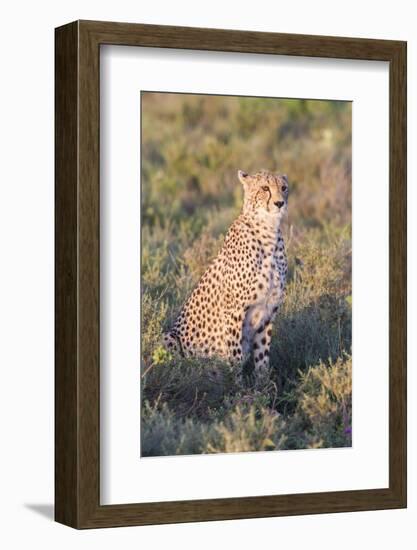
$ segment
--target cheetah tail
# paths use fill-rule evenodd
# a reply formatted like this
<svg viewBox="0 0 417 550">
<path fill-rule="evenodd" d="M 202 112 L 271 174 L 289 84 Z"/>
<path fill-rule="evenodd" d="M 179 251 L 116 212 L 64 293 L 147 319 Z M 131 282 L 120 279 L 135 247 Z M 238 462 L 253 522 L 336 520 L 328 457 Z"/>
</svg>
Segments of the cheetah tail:
<svg viewBox="0 0 417 550">
<path fill-rule="evenodd" d="M 163 335 L 163 344 L 166 349 L 171 352 L 177 352 L 181 355 L 184 356 L 180 340 L 179 338 L 174 331 L 168 331 L 170 332 L 165 332 Z"/>
</svg>

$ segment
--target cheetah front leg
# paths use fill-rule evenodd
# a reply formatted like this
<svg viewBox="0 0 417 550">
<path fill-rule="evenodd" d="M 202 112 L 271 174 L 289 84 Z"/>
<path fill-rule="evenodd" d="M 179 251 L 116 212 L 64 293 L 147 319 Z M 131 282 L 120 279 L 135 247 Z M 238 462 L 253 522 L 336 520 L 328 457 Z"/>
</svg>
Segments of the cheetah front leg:
<svg viewBox="0 0 417 550">
<path fill-rule="evenodd" d="M 259 328 L 255 334 L 253 342 L 253 356 L 256 380 L 262 380 L 269 379 L 270 371 L 270 349 L 272 330 L 272 322 L 269 321 Z"/>
<path fill-rule="evenodd" d="M 229 311 L 226 315 L 226 346 L 227 350 L 226 355 L 230 363 L 234 367 L 235 373 L 235 380 L 237 385 L 241 386 L 243 382 L 242 364 L 243 362 L 243 316 L 244 316 L 243 312 L 237 311 Z"/>
</svg>

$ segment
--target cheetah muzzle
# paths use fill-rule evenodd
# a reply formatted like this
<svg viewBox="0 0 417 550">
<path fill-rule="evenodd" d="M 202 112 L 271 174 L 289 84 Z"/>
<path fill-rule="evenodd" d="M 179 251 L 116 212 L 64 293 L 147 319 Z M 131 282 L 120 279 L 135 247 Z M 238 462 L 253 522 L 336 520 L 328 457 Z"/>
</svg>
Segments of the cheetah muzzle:
<svg viewBox="0 0 417 550">
<path fill-rule="evenodd" d="M 227 233 L 221 250 L 208 268 L 183 306 L 171 330 L 164 334 L 164 345 L 171 351 L 175 350 L 184 356 L 219 357 L 235 365 L 237 369 L 237 376 L 241 377 L 241 366 L 248 356 L 252 354 L 255 367 L 255 376 L 262 379 L 269 375 L 269 363 L 272 323 L 284 298 L 287 269 L 287 261 L 280 223 L 288 205 L 288 180 L 286 175 L 279 175 L 263 170 L 253 175 L 238 171 L 238 177 L 244 189 L 244 200 L 242 212 L 232 224 Z"/>
</svg>

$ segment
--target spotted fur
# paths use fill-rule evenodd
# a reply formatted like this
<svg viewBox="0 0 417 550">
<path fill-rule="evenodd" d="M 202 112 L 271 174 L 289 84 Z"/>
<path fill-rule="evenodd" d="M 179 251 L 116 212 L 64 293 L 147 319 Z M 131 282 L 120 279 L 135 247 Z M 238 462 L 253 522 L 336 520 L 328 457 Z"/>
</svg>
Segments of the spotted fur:
<svg viewBox="0 0 417 550">
<path fill-rule="evenodd" d="M 273 174 L 264 170 L 253 175 L 239 171 L 238 176 L 244 191 L 244 202 L 242 212 L 230 227 L 221 250 L 206 271 L 182 308 L 171 330 L 164 334 L 164 343 L 169 350 L 175 350 L 184 356 L 220 357 L 236 365 L 240 377 L 240 365 L 252 353 L 257 376 L 262 377 L 268 374 L 272 324 L 284 296 L 287 267 L 285 248 L 280 226 L 281 219 L 287 209 L 288 197 L 288 176 Z"/>
</svg>

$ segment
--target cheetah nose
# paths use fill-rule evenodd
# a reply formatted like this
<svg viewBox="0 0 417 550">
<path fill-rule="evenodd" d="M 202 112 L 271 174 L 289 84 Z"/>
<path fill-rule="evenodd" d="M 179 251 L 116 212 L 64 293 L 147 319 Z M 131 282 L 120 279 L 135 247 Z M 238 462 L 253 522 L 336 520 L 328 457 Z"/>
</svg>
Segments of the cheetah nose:
<svg viewBox="0 0 417 550">
<path fill-rule="evenodd" d="M 284 201 L 276 201 L 274 204 L 279 208 L 280 208 L 284 205 Z"/>
</svg>

